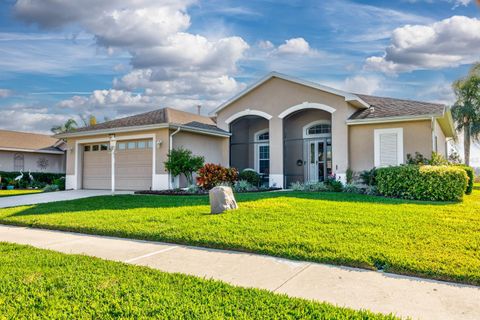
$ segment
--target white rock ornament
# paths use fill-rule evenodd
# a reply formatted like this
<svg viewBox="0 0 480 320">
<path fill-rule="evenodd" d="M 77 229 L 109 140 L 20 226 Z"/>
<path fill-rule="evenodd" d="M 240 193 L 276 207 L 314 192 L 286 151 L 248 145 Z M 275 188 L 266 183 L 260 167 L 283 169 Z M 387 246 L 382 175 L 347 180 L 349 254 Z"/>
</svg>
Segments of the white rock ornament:
<svg viewBox="0 0 480 320">
<path fill-rule="evenodd" d="M 211 214 L 218 214 L 223 212 L 227 210 L 233 210 L 238 208 L 238 206 L 233 193 L 232 188 L 224 186 L 215 187 L 209 191 L 209 197 L 211 209 Z"/>
</svg>

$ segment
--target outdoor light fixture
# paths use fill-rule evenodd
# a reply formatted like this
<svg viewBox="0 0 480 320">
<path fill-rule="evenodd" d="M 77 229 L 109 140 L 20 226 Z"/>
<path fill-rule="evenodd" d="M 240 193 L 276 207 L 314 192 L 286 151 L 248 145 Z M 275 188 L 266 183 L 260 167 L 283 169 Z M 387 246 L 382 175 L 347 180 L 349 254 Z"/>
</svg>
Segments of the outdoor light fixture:
<svg viewBox="0 0 480 320">
<path fill-rule="evenodd" d="M 157 148 L 160 148 L 163 142 L 162 140 L 157 140 L 156 143 Z"/>
<path fill-rule="evenodd" d="M 110 150 L 114 152 L 116 148 L 116 145 L 117 141 L 114 135 L 110 136 Z"/>
</svg>

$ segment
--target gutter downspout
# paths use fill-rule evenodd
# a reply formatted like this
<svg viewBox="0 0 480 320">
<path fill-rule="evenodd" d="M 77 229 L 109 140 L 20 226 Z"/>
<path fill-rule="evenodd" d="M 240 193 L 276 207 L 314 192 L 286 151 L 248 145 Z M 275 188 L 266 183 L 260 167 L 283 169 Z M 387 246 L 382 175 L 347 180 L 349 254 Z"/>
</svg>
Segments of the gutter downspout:
<svg viewBox="0 0 480 320">
<path fill-rule="evenodd" d="M 435 147 L 436 147 L 435 138 L 436 121 L 435 117 L 432 116 L 431 121 L 431 126 L 432 144 L 432 152 L 436 152 Z"/>
<path fill-rule="evenodd" d="M 179 126 L 176 131 L 175 131 L 169 135 L 169 152 L 171 152 L 173 148 L 173 136 L 179 132 L 181 131 L 181 127 Z M 172 179 L 170 172 L 169 175 L 169 180 L 168 184 L 170 190 L 171 189 Z"/>
</svg>

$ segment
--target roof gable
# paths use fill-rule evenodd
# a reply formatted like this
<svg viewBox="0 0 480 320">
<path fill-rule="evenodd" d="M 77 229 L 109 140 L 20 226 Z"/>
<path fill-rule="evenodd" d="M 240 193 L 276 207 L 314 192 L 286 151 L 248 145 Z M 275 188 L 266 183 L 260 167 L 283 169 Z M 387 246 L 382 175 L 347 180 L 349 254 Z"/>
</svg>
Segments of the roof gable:
<svg viewBox="0 0 480 320">
<path fill-rule="evenodd" d="M 268 81 L 273 78 L 277 78 L 322 91 L 345 98 L 345 101 L 350 103 L 357 107 L 362 108 L 367 108 L 370 106 L 366 102 L 356 95 L 351 93 L 336 89 L 313 82 L 305 80 L 300 79 L 276 72 L 271 72 L 261 79 L 248 87 L 227 101 L 223 103 L 214 110 L 211 114 L 212 116 L 216 115 L 220 111 L 241 98 Z"/>
</svg>

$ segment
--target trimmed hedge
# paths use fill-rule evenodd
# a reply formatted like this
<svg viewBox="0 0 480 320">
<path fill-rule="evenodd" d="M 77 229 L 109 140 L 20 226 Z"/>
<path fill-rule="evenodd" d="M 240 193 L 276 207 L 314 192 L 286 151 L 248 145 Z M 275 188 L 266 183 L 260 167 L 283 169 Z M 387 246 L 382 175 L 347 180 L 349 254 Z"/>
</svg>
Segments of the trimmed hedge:
<svg viewBox="0 0 480 320">
<path fill-rule="evenodd" d="M 467 187 L 468 179 L 466 172 L 463 168 L 455 166 L 427 166 L 405 165 L 400 166 L 377 169 L 376 178 L 377 188 L 380 194 L 385 196 L 416 200 L 443 201 L 459 201 L 463 199 L 463 195 Z"/>
<path fill-rule="evenodd" d="M 473 188 L 475 181 L 475 172 L 473 168 L 469 166 L 460 164 L 461 165 L 456 165 L 456 166 L 464 169 L 468 177 L 468 182 L 465 194 L 469 195 L 473 192 Z"/>
</svg>

